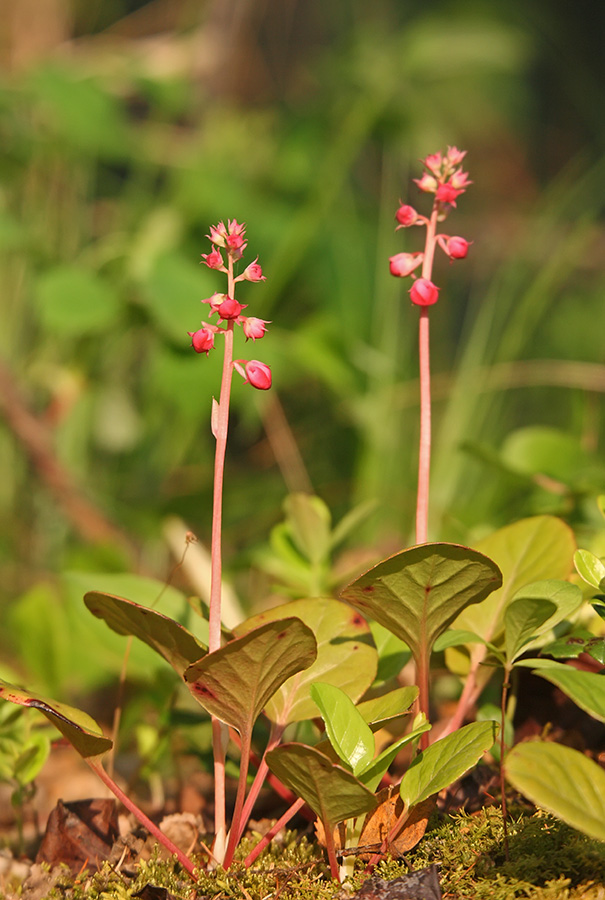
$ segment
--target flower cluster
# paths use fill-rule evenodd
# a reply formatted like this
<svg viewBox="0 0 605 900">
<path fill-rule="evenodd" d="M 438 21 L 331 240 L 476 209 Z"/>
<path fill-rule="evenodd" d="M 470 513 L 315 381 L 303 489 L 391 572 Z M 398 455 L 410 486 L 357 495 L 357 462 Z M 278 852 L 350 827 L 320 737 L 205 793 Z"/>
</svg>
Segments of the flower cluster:
<svg viewBox="0 0 605 900">
<path fill-rule="evenodd" d="M 238 302 L 234 296 L 236 283 L 243 281 L 258 282 L 266 280 L 258 261 L 258 257 L 238 275 L 234 275 L 234 264 L 241 259 L 247 246 L 245 235 L 245 225 L 229 219 L 226 226 L 222 221 L 216 226 L 211 226 L 208 237 L 213 246 L 210 253 L 202 254 L 202 261 L 207 267 L 221 272 L 227 275 L 228 282 L 227 293 L 214 293 L 211 297 L 200 301 L 210 306 L 210 317 L 216 314 L 221 325 L 202 321 L 201 328 L 194 332 L 187 332 L 192 340 L 192 347 L 198 353 L 207 353 L 215 347 L 215 336 L 232 330 L 235 324 L 241 326 L 246 339 L 256 340 L 263 337 L 269 322 L 259 318 L 242 315 L 247 306 Z M 271 386 L 271 370 L 269 366 L 257 360 L 239 360 L 233 363 L 234 368 L 244 377 L 245 382 L 260 390 L 268 390 Z"/>
<path fill-rule="evenodd" d="M 425 169 L 421 177 L 414 180 L 421 191 L 434 194 L 433 208 L 429 218 L 418 213 L 414 207 L 402 203 L 396 213 L 397 230 L 417 225 L 425 226 L 427 230 L 424 252 L 399 253 L 390 258 L 390 273 L 397 277 L 411 276 L 414 280 L 409 292 L 412 303 L 424 307 L 437 303 L 439 289 L 431 280 L 435 247 L 438 246 L 452 260 L 466 258 L 471 241 L 457 235 L 437 234 L 437 224 L 445 220 L 451 209 L 456 207 L 457 199 L 471 183 L 461 164 L 467 152 L 449 146 L 445 155 L 440 152 L 429 155 L 422 161 Z M 422 266 L 420 278 L 414 274 Z"/>
</svg>

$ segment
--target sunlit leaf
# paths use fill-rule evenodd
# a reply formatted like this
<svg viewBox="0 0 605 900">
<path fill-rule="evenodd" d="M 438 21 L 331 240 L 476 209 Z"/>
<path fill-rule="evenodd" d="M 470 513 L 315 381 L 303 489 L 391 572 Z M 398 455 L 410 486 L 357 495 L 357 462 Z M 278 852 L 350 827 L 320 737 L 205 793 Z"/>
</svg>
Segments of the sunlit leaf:
<svg viewBox="0 0 605 900">
<path fill-rule="evenodd" d="M 598 590 L 605 590 L 605 565 L 602 560 L 589 551 L 582 549 L 578 549 L 574 555 L 574 563 L 577 571 L 584 581 Z"/>
<path fill-rule="evenodd" d="M 583 710 L 601 722 L 605 722 L 605 677 L 598 673 L 582 671 L 577 669 L 570 665 L 547 659 L 522 660 L 526 666 L 532 664 L 533 673 L 541 677 L 555 685 Z"/>
<path fill-rule="evenodd" d="M 580 831 L 598 840 L 605 841 L 605 773 L 602 768 L 582 753 L 563 745 L 550 742 L 533 741 L 519 744 L 510 751 L 505 760 L 504 767 L 506 777 L 513 787 L 538 806 L 548 811 Z"/>
<path fill-rule="evenodd" d="M 94 591 L 86 593 L 84 600 L 87 607 L 95 616 L 104 620 L 111 629 L 119 634 L 136 636 L 166 659 L 181 676 L 192 662 L 199 659 L 207 653 L 207 647 L 200 642 L 187 630 L 172 619 L 154 610 L 117 596 Z"/>
<path fill-rule="evenodd" d="M 112 746 L 112 741 L 105 737 L 97 723 L 85 712 L 59 702 L 47 699 L 1 680 L 0 681 L 0 698 L 19 705 L 37 709 L 54 725 L 84 758 L 96 757 L 108 751 Z"/>
<path fill-rule="evenodd" d="M 311 687 L 311 696 L 317 705 L 325 724 L 326 734 L 341 760 L 348 765 L 356 776 L 368 766 L 375 754 L 375 741 L 373 733 L 349 697 L 341 690 L 335 686 L 316 682 Z"/>
<path fill-rule="evenodd" d="M 317 717 L 317 708 L 310 695 L 311 684 L 318 681 L 339 686 L 354 702 L 360 698 L 373 682 L 377 667 L 376 651 L 372 644 L 369 627 L 362 617 L 345 604 L 332 599 L 305 599 L 291 602 L 264 612 L 248 620 L 234 630 L 235 635 L 239 636 L 264 623 L 289 616 L 297 616 L 313 630 L 317 644 L 317 659 L 311 666 L 287 681 L 267 704 L 264 712 L 272 721 L 284 724 Z"/>
<path fill-rule="evenodd" d="M 400 795 L 407 808 L 421 802 L 454 782 L 468 771 L 494 743 L 497 728 L 495 722 L 474 722 L 441 739 L 419 754 L 405 773 L 400 786 Z"/>
<path fill-rule="evenodd" d="M 523 652 L 525 647 L 535 635 L 538 628 L 551 617 L 556 610 L 555 604 L 542 598 L 529 597 L 525 596 L 510 603 L 506 609 L 504 617 L 505 629 L 505 653 L 508 663 L 513 662 L 516 657 Z"/>
<path fill-rule="evenodd" d="M 437 543 L 421 545 L 401 552 L 377 565 L 346 587 L 340 595 L 343 599 L 390 630 L 409 646 L 416 659 L 427 647 L 429 652 L 436 639 L 466 606 L 481 601 L 501 584 L 501 575 L 495 563 L 477 551 L 455 544 Z"/>
<path fill-rule="evenodd" d="M 265 623 L 237 638 L 187 668 L 184 676 L 194 697 L 212 715 L 235 728 L 243 735 L 250 735 L 253 723 L 276 691 L 289 678 L 312 665 L 316 658 L 317 648 L 313 632 L 298 618 L 291 617 Z"/>
<path fill-rule="evenodd" d="M 357 704 L 356 708 L 366 722 L 374 728 L 391 719 L 409 712 L 418 695 L 418 686 L 407 686 L 394 689 L 387 693 L 371 699 L 363 701 Z"/>
<path fill-rule="evenodd" d="M 358 776 L 362 782 L 371 790 L 376 790 L 387 770 L 403 746 L 416 740 L 424 733 L 431 729 L 431 724 L 425 721 L 412 731 L 397 740 L 380 753 L 373 762 L 366 767 Z"/>
<path fill-rule="evenodd" d="M 334 764 L 325 756 L 315 749 L 298 743 L 286 743 L 267 753 L 267 762 L 271 771 L 282 783 L 305 801 L 322 821 L 331 827 L 348 818 L 356 817 L 373 809 L 377 802 L 374 794 L 349 772 L 340 766 Z"/>
</svg>

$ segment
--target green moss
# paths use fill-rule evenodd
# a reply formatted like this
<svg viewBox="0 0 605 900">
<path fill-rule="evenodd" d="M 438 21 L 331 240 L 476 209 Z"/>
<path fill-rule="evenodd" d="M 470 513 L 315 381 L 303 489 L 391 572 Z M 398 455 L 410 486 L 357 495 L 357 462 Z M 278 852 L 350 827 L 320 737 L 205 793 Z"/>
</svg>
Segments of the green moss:
<svg viewBox="0 0 605 900">
<path fill-rule="evenodd" d="M 509 861 L 505 856 L 502 818 L 499 808 L 488 808 L 472 816 L 460 815 L 446 818 L 432 826 L 418 846 L 405 858 L 412 869 L 419 869 L 434 863 L 439 865 L 443 896 L 451 900 L 471 897 L 476 900 L 513 900 L 528 898 L 536 900 L 605 900 L 605 844 L 592 840 L 547 814 L 539 812 L 531 816 L 524 813 L 512 816 L 508 826 L 509 844 Z M 408 866 L 401 860 L 386 860 L 377 867 L 376 873 L 388 880 L 408 872 Z"/>
</svg>

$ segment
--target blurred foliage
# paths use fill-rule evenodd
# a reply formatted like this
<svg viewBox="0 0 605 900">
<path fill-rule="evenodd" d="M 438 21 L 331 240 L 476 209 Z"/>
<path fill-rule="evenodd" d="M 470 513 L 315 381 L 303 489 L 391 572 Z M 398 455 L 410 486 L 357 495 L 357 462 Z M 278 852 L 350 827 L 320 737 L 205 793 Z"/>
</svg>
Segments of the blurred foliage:
<svg viewBox="0 0 605 900">
<path fill-rule="evenodd" d="M 186 331 L 196 329 L 204 311 L 197 303 L 222 287 L 215 274 L 198 265 L 210 223 L 230 217 L 247 222 L 250 260 L 258 254 L 268 281 L 243 287 L 237 297 L 273 325 L 257 353 L 273 367 L 275 390 L 265 397 L 235 384 L 225 500 L 225 558 L 250 606 L 265 598 L 267 581 L 248 579 L 248 563 L 277 522 L 287 491 L 315 490 L 339 521 L 357 504 L 374 501 L 378 510 L 355 530 L 350 543 L 398 548 L 409 543 L 414 512 L 417 450 L 416 316 L 402 285 L 388 275 L 387 257 L 407 247 L 392 220 L 400 198 L 422 203 L 411 182 L 419 157 L 452 143 L 467 149 L 472 186 L 455 211 L 455 230 L 474 242 L 468 262 L 435 271 L 443 298 L 431 318 L 435 400 L 432 537 L 466 542 L 522 515 L 553 510 L 587 533 L 598 515 L 587 498 L 605 489 L 602 463 L 605 317 L 602 257 L 605 166 L 602 102 L 604 58 L 598 39 L 605 11 L 586 0 L 571 10 L 540 2 L 375 2 L 295 0 L 239 5 L 235 2 L 181 3 L 65 2 L 71 29 L 65 44 L 17 68 L 6 62 L 0 83 L 0 260 L 4 327 L 0 333 L 0 361 L 43 427 L 58 459 L 83 494 L 137 545 L 139 567 L 163 579 L 172 565 L 160 534 L 165 516 L 178 515 L 207 543 L 210 535 L 213 441 L 209 426 L 210 399 L 220 384 L 220 354 L 200 358 L 189 349 Z M 48 636 L 73 611 L 51 579 L 68 569 L 119 572 L 132 565 L 126 545 L 106 548 L 87 541 L 61 495 L 45 487 L 45 460 L 15 434 L 15 399 L 0 389 L 7 426 L 0 431 L 0 566 L 3 603 L 13 609 L 3 651 L 21 650 L 23 621 Z M 294 469 L 274 424 L 284 411 L 302 462 Z M 56 653 L 43 660 L 51 684 L 66 687 L 59 633 Z M 28 661 L 36 677 L 43 677 L 40 657 Z"/>
</svg>

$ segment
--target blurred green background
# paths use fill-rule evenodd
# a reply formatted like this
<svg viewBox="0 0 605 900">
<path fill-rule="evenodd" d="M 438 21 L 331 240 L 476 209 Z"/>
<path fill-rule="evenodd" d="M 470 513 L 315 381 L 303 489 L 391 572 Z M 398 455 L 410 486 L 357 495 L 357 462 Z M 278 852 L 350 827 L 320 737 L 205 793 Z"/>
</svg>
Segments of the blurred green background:
<svg viewBox="0 0 605 900">
<path fill-rule="evenodd" d="M 219 391 L 220 353 L 197 357 L 187 336 L 205 315 L 199 301 L 224 287 L 220 276 L 199 265 L 210 223 L 233 217 L 248 224 L 249 262 L 258 255 L 268 281 L 238 291 L 250 314 L 273 321 L 263 342 L 236 352 L 272 364 L 275 388 L 266 395 L 235 382 L 225 498 L 225 564 L 246 606 L 262 602 L 271 585 L 249 569 L 291 491 L 315 491 L 339 519 L 359 502 L 375 501 L 374 513 L 349 537 L 349 545 L 377 555 L 413 541 L 418 423 L 417 314 L 402 283 L 388 274 L 388 256 L 418 247 L 419 232 L 393 232 L 399 199 L 423 206 L 411 178 L 420 175 L 419 158 L 452 144 L 468 151 L 465 167 L 474 181 L 445 228 L 474 242 L 468 260 L 449 266 L 442 256 L 434 273 L 442 300 L 431 312 L 434 419 L 431 537 L 466 542 L 524 515 L 554 511 L 587 537 L 597 525 L 594 495 L 605 490 L 603 395 L 605 388 L 604 156 L 605 6 L 586 0 L 567 5 L 538 0 L 372 0 L 152 0 L 1 0 L 0 5 L 0 254 L 3 324 L 0 334 L 0 601 L 6 614 L 1 650 L 13 664 L 38 627 L 40 643 L 30 654 L 39 660 L 54 628 L 55 689 L 66 688 L 62 573 L 141 571 L 164 580 L 181 552 L 164 539 L 166 519 L 176 516 L 207 545 L 210 535 L 213 444 L 209 426 L 210 398 Z M 192 590 L 187 577 L 177 572 L 176 585 Z"/>
</svg>

